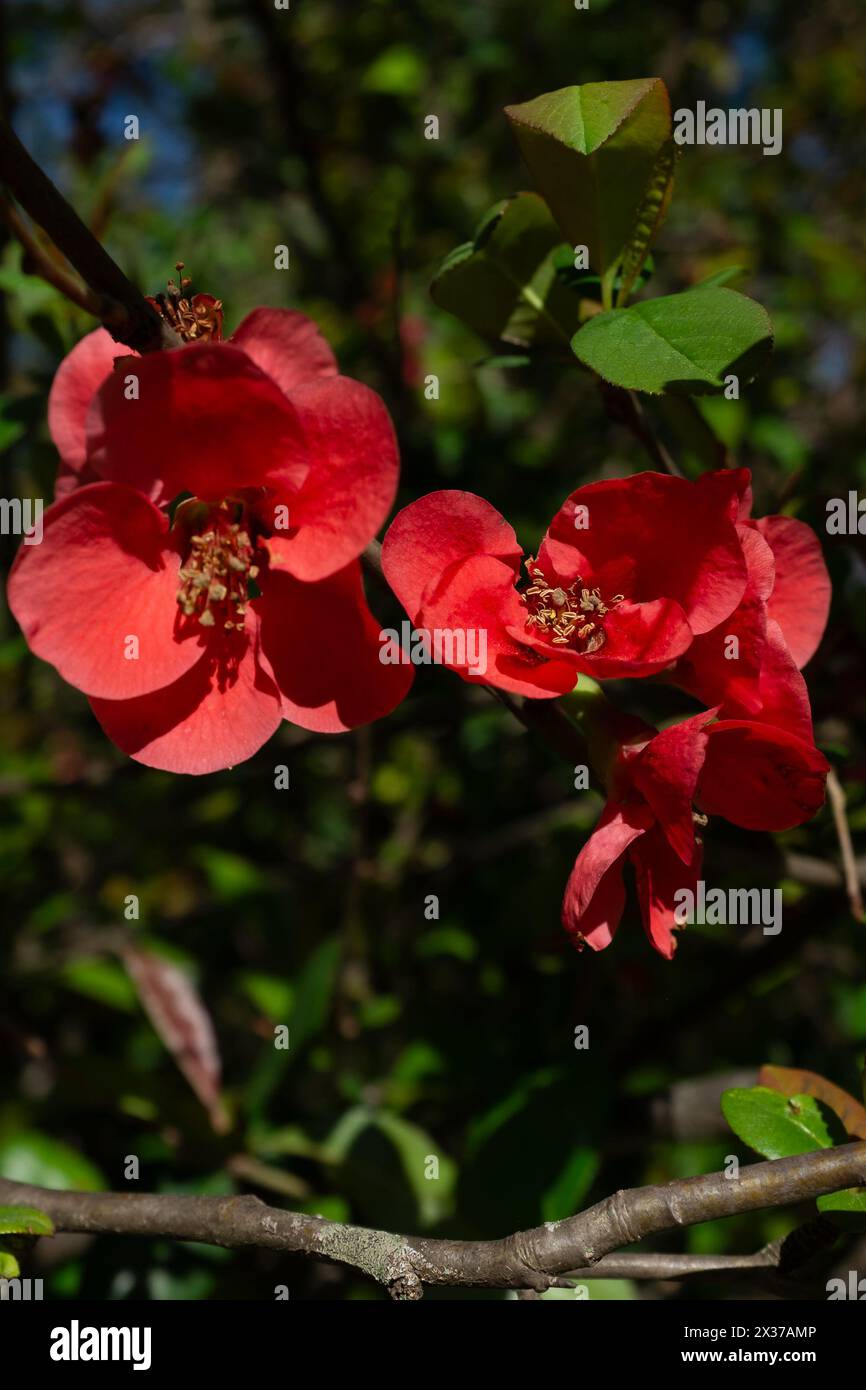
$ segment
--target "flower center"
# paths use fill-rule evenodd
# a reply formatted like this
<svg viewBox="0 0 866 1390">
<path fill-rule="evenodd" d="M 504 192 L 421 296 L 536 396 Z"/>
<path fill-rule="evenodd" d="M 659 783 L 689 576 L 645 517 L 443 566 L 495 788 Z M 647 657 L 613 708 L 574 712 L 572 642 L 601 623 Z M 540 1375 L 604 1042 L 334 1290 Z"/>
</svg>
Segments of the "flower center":
<svg viewBox="0 0 866 1390">
<path fill-rule="evenodd" d="M 190 549 L 184 565 L 179 572 L 182 583 L 177 593 L 177 603 L 186 617 L 196 618 L 202 627 L 220 626 L 229 631 L 244 628 L 247 603 L 249 599 L 249 582 L 259 575 L 259 566 L 254 563 L 255 551 L 249 532 L 240 521 L 232 521 L 229 504 L 225 503 L 208 514 L 206 530 L 190 536 Z"/>
<path fill-rule="evenodd" d="M 192 278 L 183 275 L 184 263 L 179 261 L 175 266 L 179 277 L 179 285 L 172 279 L 168 280 L 166 289 L 149 300 L 163 319 L 184 342 L 221 340 L 223 316 L 221 301 L 208 294 L 191 294 Z"/>
<path fill-rule="evenodd" d="M 552 645 L 570 646 L 583 653 L 592 653 L 599 650 L 606 641 L 603 621 L 606 614 L 624 599 L 624 595 L 619 594 L 605 602 L 599 589 L 583 587 L 580 575 L 567 587 L 549 585 L 546 576 L 534 558 L 527 559 L 527 569 L 531 583 L 519 596 L 527 608 L 526 625 L 537 632 L 549 635 Z"/>
</svg>

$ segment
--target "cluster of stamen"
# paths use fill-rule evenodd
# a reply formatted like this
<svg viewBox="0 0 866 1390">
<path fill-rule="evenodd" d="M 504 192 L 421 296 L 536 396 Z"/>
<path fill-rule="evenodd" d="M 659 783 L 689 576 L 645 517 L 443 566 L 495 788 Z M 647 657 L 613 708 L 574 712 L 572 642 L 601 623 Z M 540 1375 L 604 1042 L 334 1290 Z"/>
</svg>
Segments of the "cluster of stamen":
<svg viewBox="0 0 866 1390">
<path fill-rule="evenodd" d="M 606 641 L 603 620 L 608 611 L 624 600 L 622 593 L 605 602 L 598 588 L 590 589 L 584 586 L 579 575 L 569 586 L 550 586 L 544 573 L 533 557 L 526 562 L 531 583 L 521 594 L 521 600 L 528 608 L 526 626 L 549 636 L 552 644 L 558 646 L 573 646 L 583 653 L 592 653 L 599 650 Z"/>
<path fill-rule="evenodd" d="M 205 341 L 212 339 L 220 340 L 223 320 L 222 302 L 209 295 L 201 294 L 192 295 L 192 278 L 183 275 L 184 263 L 179 261 L 175 266 L 179 277 L 179 284 L 172 279 L 168 280 L 166 290 L 155 296 L 151 301 L 163 319 L 184 342 Z"/>
<path fill-rule="evenodd" d="M 243 629 L 249 596 L 249 581 L 256 579 L 260 569 L 254 562 L 254 549 L 249 532 L 238 522 L 231 522 L 218 514 L 204 532 L 190 536 L 190 553 L 179 573 L 182 585 L 177 594 L 177 601 L 184 615 L 196 619 L 204 628 L 220 625 L 226 630 Z"/>
</svg>

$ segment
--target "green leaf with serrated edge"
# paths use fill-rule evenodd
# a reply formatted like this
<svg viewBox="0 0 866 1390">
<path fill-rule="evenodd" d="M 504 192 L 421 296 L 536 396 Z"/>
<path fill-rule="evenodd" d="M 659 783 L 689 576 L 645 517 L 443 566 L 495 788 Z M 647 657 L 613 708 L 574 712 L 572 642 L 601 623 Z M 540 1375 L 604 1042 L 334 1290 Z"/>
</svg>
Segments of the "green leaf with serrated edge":
<svg viewBox="0 0 866 1390">
<path fill-rule="evenodd" d="M 638 209 L 620 266 L 616 304 L 621 307 L 627 300 L 639 278 L 642 267 L 649 253 L 649 249 L 666 215 L 672 192 L 674 175 L 679 151 L 672 140 L 664 145 L 657 155 L 654 169 Z"/>
<path fill-rule="evenodd" d="M 54 1234 L 53 1222 L 47 1214 L 37 1209 L 20 1206 L 0 1206 L 0 1235 L 23 1235 L 50 1236 Z"/>
<path fill-rule="evenodd" d="M 752 299 L 724 287 L 697 288 L 599 314 L 589 320 L 572 339 L 572 348 L 579 361 L 612 385 L 657 395 L 666 391 L 694 395 L 722 392 L 727 375 L 736 374 L 741 384 L 752 380 L 772 352 L 772 326 L 766 311 Z"/>
<path fill-rule="evenodd" d="M 566 348 L 581 319 L 579 303 L 556 274 L 555 254 L 569 251 L 542 200 L 533 193 L 521 193 L 497 206 L 483 221 L 473 241 L 453 251 L 444 261 L 431 285 L 431 295 L 435 302 L 487 338 L 498 339 L 522 347 L 553 347 Z"/>
<path fill-rule="evenodd" d="M 543 197 L 571 245 L 586 244 L 591 266 L 606 284 L 605 304 L 610 304 L 610 284 L 636 227 L 637 218 L 656 174 L 659 155 L 672 137 L 671 104 L 664 83 L 656 78 L 568 87 L 506 109 L 523 156 Z M 660 218 L 650 231 L 645 250 L 658 229 Z"/>
<path fill-rule="evenodd" d="M 773 1159 L 792 1156 L 832 1146 L 832 1140 L 817 1102 L 809 1096 L 786 1097 L 769 1088 L 760 1086 L 746 1089 L 738 1088 L 726 1091 L 721 1098 L 722 1111 L 733 1132 L 747 1145 L 766 1158 Z"/>
</svg>

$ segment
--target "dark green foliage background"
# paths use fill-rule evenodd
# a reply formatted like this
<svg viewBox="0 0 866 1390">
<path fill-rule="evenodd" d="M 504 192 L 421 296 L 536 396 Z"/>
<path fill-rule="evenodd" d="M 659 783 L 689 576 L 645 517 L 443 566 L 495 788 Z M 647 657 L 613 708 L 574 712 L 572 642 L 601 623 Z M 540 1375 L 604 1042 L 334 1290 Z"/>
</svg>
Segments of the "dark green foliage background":
<svg viewBox="0 0 866 1390">
<path fill-rule="evenodd" d="M 345 738 L 315 737 L 288 726 L 248 764 L 201 781 L 149 771 L 126 759 L 101 735 L 84 698 L 31 656 L 6 613 L 0 619 L 0 874 L 0 1172 L 51 1184 L 124 1186 L 124 1157 L 140 1156 L 142 1191 L 242 1191 L 238 1154 L 268 1166 L 253 1188 L 269 1200 L 394 1229 L 491 1236 L 569 1213 L 619 1187 L 717 1169 L 740 1145 L 722 1130 L 698 1143 L 653 1133 L 649 1099 L 681 1079 L 772 1062 L 821 1070 L 856 1093 L 866 1033 L 864 938 L 839 887 L 800 883 L 789 856 L 838 862 L 831 816 L 779 838 L 710 825 L 706 877 L 716 885 L 783 886 L 786 929 L 775 939 L 737 929 L 692 928 L 670 966 L 650 951 L 632 904 L 614 946 L 601 956 L 575 955 L 558 926 L 562 887 L 600 802 L 573 790 L 573 773 L 487 696 L 440 670 L 421 670 L 410 698 L 389 720 Z M 778 332 L 774 362 L 740 402 L 705 401 L 701 408 L 755 477 L 758 514 L 785 509 L 823 530 L 826 499 L 866 485 L 864 401 L 866 110 L 866 10 L 856 1 L 593 0 L 584 14 L 565 0 L 296 1 L 283 13 L 266 0 L 220 0 L 191 7 L 136 0 L 71 4 L 28 1 L 7 6 L 5 90 L 18 131 L 133 278 L 154 293 L 180 257 L 225 304 L 230 328 L 257 304 L 298 306 L 320 321 L 346 370 L 380 390 L 397 424 L 403 459 L 401 502 L 440 486 L 468 487 L 495 502 L 532 547 L 561 499 L 579 483 L 646 466 L 638 446 L 606 417 L 586 376 L 557 366 L 498 367 L 486 345 L 431 305 L 426 287 L 438 262 L 498 199 L 529 184 L 500 109 L 565 84 L 661 75 L 678 105 L 782 106 L 786 146 L 777 159 L 753 149 L 686 149 L 656 259 L 653 293 L 671 293 L 731 263 L 748 268 L 741 287 L 767 306 Z M 269 1299 L 280 1282 L 299 1299 L 382 1297 L 354 1275 L 309 1262 L 148 1242 L 109 1240 L 43 1251 L 51 1296 Z M 18 248 L 6 244 L 0 277 L 5 296 L 2 495 L 50 497 L 56 461 L 45 423 L 45 395 L 60 358 L 91 325 L 21 269 Z M 818 740 L 846 781 L 855 841 L 864 827 L 863 539 L 824 539 L 836 590 L 829 634 L 808 672 Z M 219 1138 L 140 1009 L 114 948 L 128 931 L 189 967 L 216 1024 L 234 1127 Z M 659 1243 L 663 1248 L 720 1251 L 756 1248 L 798 1218 L 787 1211 L 692 1230 Z M 662 719 L 679 706 L 643 689 L 631 706 Z M 651 401 L 651 415 L 688 472 L 696 467 Z M 712 1280 L 664 1296 L 719 1297 L 731 1286 Z M 290 1025 L 291 1051 L 273 1051 L 273 1026 Z M 124 923 L 123 899 L 140 894 L 141 922 Z M 123 116 L 140 117 L 142 141 L 122 140 Z M 273 247 L 291 246 L 291 271 L 273 270 Z M 594 1287 L 593 1296 L 639 1297 L 625 1284 Z M 273 789 L 277 763 L 290 765 L 291 791 Z M 424 401 L 426 373 L 440 376 L 440 401 Z M 398 617 L 394 603 L 370 590 L 378 615 Z M 422 138 L 428 113 L 442 122 L 439 142 Z M 440 1156 L 439 1182 L 422 1177 L 427 1154 Z M 589 1025 L 590 1051 L 573 1049 L 576 1025 Z M 439 895 L 440 920 L 425 920 L 426 895 Z"/>
</svg>

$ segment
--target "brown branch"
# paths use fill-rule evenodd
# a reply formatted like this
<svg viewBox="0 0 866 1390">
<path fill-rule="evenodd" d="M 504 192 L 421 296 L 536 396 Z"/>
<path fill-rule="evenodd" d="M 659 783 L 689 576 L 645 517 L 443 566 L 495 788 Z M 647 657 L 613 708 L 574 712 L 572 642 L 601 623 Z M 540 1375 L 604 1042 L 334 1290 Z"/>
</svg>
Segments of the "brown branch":
<svg viewBox="0 0 866 1390">
<path fill-rule="evenodd" d="M 860 886 L 860 878 L 846 813 L 846 795 L 835 770 L 831 769 L 827 777 L 827 794 L 833 817 L 842 860 L 845 885 L 852 915 L 860 923 L 866 921 L 863 897 Z"/>
<path fill-rule="evenodd" d="M 561 1284 L 568 1271 L 597 1269 L 603 1257 L 655 1233 L 756 1210 L 802 1202 L 830 1192 L 866 1184 L 866 1142 L 743 1167 L 735 1179 L 719 1173 L 618 1192 L 576 1216 L 488 1242 L 405 1236 L 342 1224 L 319 1217 L 268 1207 L 253 1196 L 213 1197 L 124 1193 L 60 1192 L 0 1179 L 0 1203 L 34 1206 L 48 1214 L 61 1232 L 135 1235 L 197 1241 L 230 1248 L 256 1247 L 308 1255 L 352 1267 L 384 1286 L 396 1300 L 420 1299 L 424 1285 L 545 1290 Z"/>
<path fill-rule="evenodd" d="M 52 258 L 9 197 L 3 192 L 0 196 L 0 214 L 24 251 L 23 268 L 28 273 L 34 274 L 59 291 L 63 296 L 94 317 L 105 319 L 117 308 L 112 301 L 103 301 Z"/>
<path fill-rule="evenodd" d="M 713 1273 L 760 1272 L 773 1272 L 776 1277 L 771 1283 L 778 1288 L 783 1288 L 785 1281 L 800 1279 L 810 1263 L 826 1256 L 839 1242 L 840 1229 L 822 1215 L 817 1215 L 785 1236 L 772 1241 L 755 1253 L 724 1255 L 660 1252 L 625 1252 L 607 1256 L 593 1266 L 568 1272 L 570 1280 L 610 1278 L 661 1280 L 677 1280 L 690 1276 Z"/>
<path fill-rule="evenodd" d="M 70 297 L 101 320 L 115 339 L 141 353 L 179 344 L 178 340 L 137 288 L 132 284 L 25 148 L 6 119 L 0 116 L 0 180 L 38 226 L 44 230 L 81 277 L 92 296 L 85 305 L 80 298 Z M 37 271 L 58 288 L 57 272 L 31 235 L 25 249 L 34 257 Z"/>
</svg>

